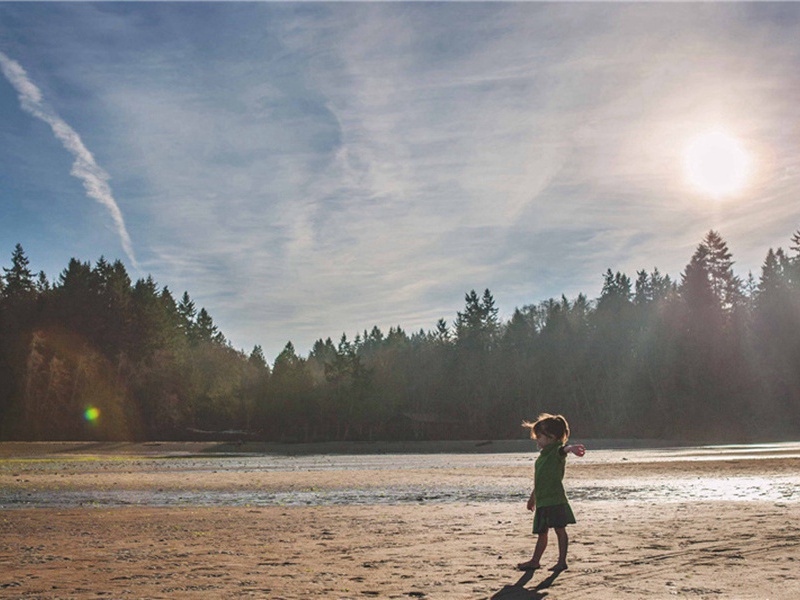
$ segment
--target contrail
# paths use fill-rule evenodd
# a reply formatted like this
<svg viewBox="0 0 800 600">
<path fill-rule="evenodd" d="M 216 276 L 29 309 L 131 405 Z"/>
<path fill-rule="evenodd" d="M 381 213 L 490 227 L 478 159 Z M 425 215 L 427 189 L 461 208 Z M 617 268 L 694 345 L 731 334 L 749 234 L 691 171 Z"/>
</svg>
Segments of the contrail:
<svg viewBox="0 0 800 600">
<path fill-rule="evenodd" d="M 0 51 L 0 70 L 18 93 L 22 109 L 50 125 L 55 136 L 75 159 L 70 174 L 81 180 L 88 196 L 105 206 L 110 212 L 120 238 L 123 249 L 131 261 L 133 266 L 138 269 L 137 263 L 121 210 L 114 198 L 108 182 L 110 175 L 99 167 L 90 151 L 86 148 L 77 132 L 45 103 L 40 90 L 30 79 L 22 66 Z"/>
</svg>

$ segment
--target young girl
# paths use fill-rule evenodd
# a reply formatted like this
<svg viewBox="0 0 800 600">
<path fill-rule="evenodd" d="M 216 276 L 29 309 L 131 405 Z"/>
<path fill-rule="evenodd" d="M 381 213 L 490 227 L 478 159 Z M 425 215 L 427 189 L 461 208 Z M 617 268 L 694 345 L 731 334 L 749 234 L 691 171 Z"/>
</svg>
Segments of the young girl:
<svg viewBox="0 0 800 600">
<path fill-rule="evenodd" d="M 557 564 L 549 570 L 557 572 L 568 569 L 566 560 L 568 545 L 566 526 L 576 522 L 566 496 L 562 482 L 564 475 L 567 454 L 571 453 L 578 457 L 584 456 L 585 448 L 582 444 L 566 445 L 569 435 L 569 427 L 564 416 L 545 414 L 540 415 L 534 423 L 523 422 L 523 427 L 531 428 L 531 438 L 536 440 L 540 453 L 535 463 L 534 488 L 527 503 L 528 510 L 534 511 L 533 533 L 538 535 L 536 546 L 531 560 L 518 565 L 519 570 L 532 570 L 540 568 L 540 560 L 548 542 L 548 530 L 554 528 L 558 541 L 559 555 Z"/>
</svg>

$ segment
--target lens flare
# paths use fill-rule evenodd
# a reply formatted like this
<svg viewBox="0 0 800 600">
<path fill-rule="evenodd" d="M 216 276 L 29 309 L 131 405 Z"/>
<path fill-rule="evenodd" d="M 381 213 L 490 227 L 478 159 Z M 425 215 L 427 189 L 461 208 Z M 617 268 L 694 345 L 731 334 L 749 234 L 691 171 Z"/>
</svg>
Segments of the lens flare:
<svg viewBox="0 0 800 600">
<path fill-rule="evenodd" d="M 100 411 L 95 407 L 90 407 L 85 410 L 84 416 L 85 420 L 90 423 L 95 423 L 100 416 Z"/>
</svg>

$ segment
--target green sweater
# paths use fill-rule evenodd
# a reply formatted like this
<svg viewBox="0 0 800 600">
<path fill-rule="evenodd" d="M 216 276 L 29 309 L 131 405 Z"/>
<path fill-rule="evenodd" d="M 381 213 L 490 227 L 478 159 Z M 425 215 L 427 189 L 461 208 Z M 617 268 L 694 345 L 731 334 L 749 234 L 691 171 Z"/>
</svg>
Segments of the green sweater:
<svg viewBox="0 0 800 600">
<path fill-rule="evenodd" d="M 563 485 L 566 461 L 566 454 L 563 450 L 564 445 L 558 442 L 554 442 L 541 450 L 540 454 L 535 463 L 534 486 L 534 494 L 537 507 L 546 507 L 569 503 Z"/>
</svg>

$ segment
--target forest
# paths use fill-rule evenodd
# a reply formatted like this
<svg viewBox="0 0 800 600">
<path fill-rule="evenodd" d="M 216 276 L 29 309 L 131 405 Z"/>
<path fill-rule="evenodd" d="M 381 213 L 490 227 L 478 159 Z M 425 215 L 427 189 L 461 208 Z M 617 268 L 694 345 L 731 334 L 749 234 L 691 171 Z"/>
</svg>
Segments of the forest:
<svg viewBox="0 0 800 600">
<path fill-rule="evenodd" d="M 382 332 L 377 326 L 349 338 L 318 340 L 304 357 L 289 342 L 270 365 L 259 345 L 249 353 L 233 348 L 205 308 L 198 308 L 187 291 L 179 298 L 149 277 L 133 282 L 121 261 L 98 260 L 94 265 L 73 258 L 54 282 L 32 270 L 22 245 L 17 244 L 0 278 L 0 440 L 172 440 L 230 436 L 251 440 L 293 442 L 347 440 L 502 439 L 524 437 L 520 422 L 544 411 L 564 413 L 580 438 L 638 438 L 710 441 L 784 440 L 800 434 L 800 231 L 791 237 L 789 251 L 769 249 L 758 276 L 737 277 L 726 241 L 712 230 L 702 240 L 676 281 L 656 270 L 636 272 L 635 278 L 608 269 L 599 298 L 555 298 L 516 308 L 509 320 L 501 322 L 493 293 L 470 291 L 452 322 L 441 319 L 429 331 L 405 332 L 399 325 Z"/>
</svg>

